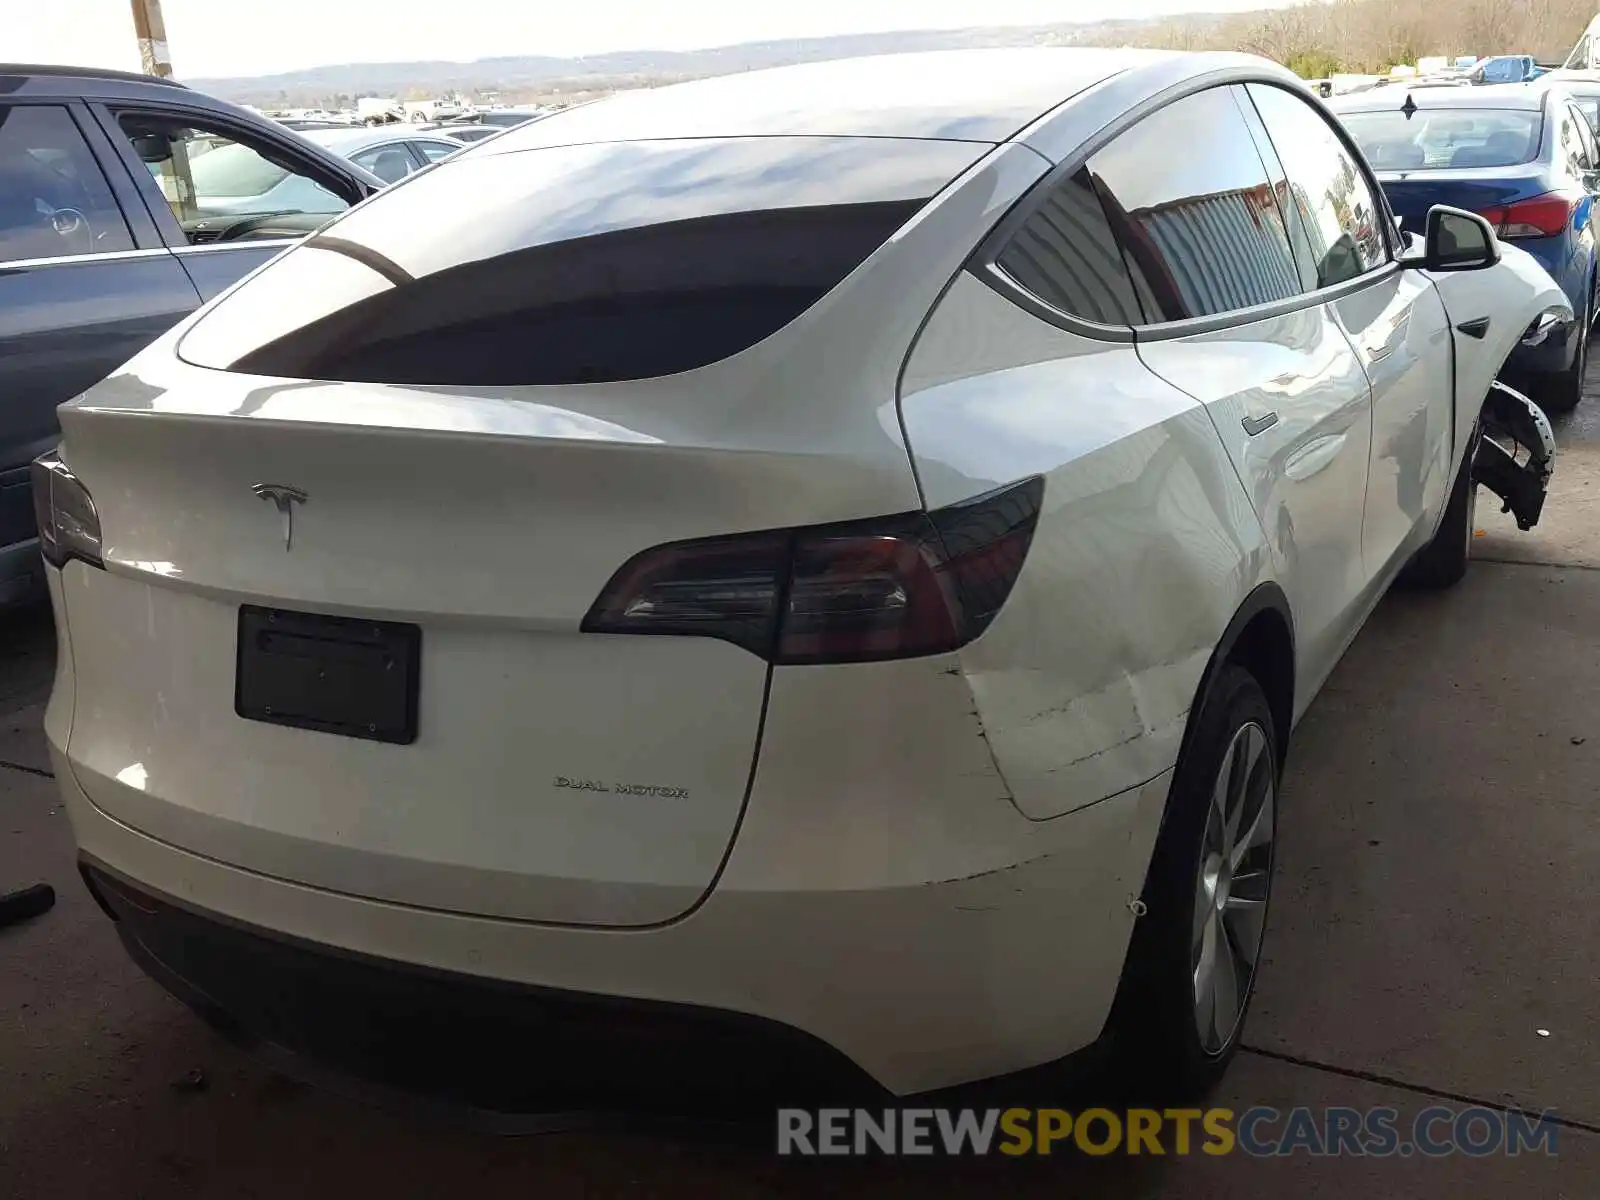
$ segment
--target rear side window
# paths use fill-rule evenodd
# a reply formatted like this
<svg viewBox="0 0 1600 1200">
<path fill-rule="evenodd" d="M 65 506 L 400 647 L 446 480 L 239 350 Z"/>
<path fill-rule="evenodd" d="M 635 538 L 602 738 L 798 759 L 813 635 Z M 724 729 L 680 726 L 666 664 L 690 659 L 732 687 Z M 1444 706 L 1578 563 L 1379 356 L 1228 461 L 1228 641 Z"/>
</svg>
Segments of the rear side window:
<svg viewBox="0 0 1600 1200">
<path fill-rule="evenodd" d="M 419 150 L 426 160 L 430 162 L 437 161 L 447 156 L 462 148 L 458 145 L 431 141 L 416 141 L 411 144 L 415 149 Z"/>
<path fill-rule="evenodd" d="M 472 156 L 441 165 L 355 211 L 283 256 L 218 303 L 185 337 L 179 353 L 198 365 L 280 377 L 394 383 L 496 386 L 612 382 L 678 373 L 731 356 L 768 337 L 810 307 L 892 236 L 929 198 L 982 154 L 983 145 L 883 139 L 772 138 L 599 144 Z"/>
<path fill-rule="evenodd" d="M 1574 103 L 1586 120 L 1592 133 L 1600 131 L 1600 100 L 1592 96 L 1585 96 L 1574 99 Z"/>
<path fill-rule="evenodd" d="M 63 106 L 0 106 L 0 261 L 78 255 L 128 250 L 132 245 L 129 230 L 100 169 L 68 111 Z"/>
<path fill-rule="evenodd" d="M 1224 314 L 1293 297 L 1301 292 L 1301 279 L 1282 214 L 1259 152 L 1232 89 L 1215 88 L 1180 99 L 1145 118 L 1094 155 L 1088 165 L 1124 252 L 1147 323 L 1159 323 Z"/>
<path fill-rule="evenodd" d="M 1575 127 L 1583 146 L 1587 167 L 1592 170 L 1600 166 L 1600 152 L 1597 152 L 1593 123 L 1590 116 L 1575 100 L 1570 106 L 1576 117 Z"/>
<path fill-rule="evenodd" d="M 1052 187 L 1044 199 L 995 260 L 997 264 L 1013 282 L 1047 304 L 1067 314 L 1104 325 L 1141 325 L 1142 316 L 1122 254 L 1086 167 Z"/>
<path fill-rule="evenodd" d="M 1572 105 L 1563 103 L 1557 106 L 1559 124 L 1560 154 L 1570 177 L 1581 180 L 1593 167 L 1592 157 L 1585 136 L 1585 121 Z"/>
</svg>

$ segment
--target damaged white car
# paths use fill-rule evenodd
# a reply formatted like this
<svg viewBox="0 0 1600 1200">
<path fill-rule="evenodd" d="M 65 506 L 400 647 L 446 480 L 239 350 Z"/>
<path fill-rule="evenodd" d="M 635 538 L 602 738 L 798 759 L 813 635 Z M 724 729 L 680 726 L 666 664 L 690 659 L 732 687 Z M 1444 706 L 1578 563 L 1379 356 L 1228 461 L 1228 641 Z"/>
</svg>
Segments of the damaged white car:
<svg viewBox="0 0 1600 1200">
<path fill-rule="evenodd" d="M 1468 566 L 1476 477 L 1533 523 L 1554 453 L 1541 413 L 1493 381 L 1518 341 L 1571 311 L 1552 280 L 1471 213 L 1435 209 L 1423 238 L 1404 243 L 1366 164 L 1313 96 L 1289 73 L 1249 56 L 1040 49 L 895 56 L 761 71 L 619 96 L 506 132 L 376 197 L 291 249 L 61 411 L 66 441 L 35 475 L 61 654 L 46 730 L 91 887 L 146 970 L 234 1033 L 393 1084 L 521 1105 L 539 1088 L 570 1106 L 670 1077 L 672 1094 L 766 1081 L 771 1061 L 907 1094 L 1056 1061 L 1099 1039 L 1190 1086 L 1215 1078 L 1238 1045 L 1266 927 L 1281 772 L 1295 724 L 1390 583 L 1452 584 Z M 1532 448 L 1514 459 L 1485 430 Z"/>
</svg>

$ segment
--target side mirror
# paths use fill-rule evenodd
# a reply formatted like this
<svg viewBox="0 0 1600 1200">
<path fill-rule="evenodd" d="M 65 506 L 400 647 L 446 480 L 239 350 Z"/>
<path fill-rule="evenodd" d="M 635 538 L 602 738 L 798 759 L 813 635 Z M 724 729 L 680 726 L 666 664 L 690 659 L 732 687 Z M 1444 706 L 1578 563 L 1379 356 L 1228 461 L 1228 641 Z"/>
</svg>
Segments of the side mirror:
<svg viewBox="0 0 1600 1200">
<path fill-rule="evenodd" d="M 1495 265 L 1501 261 L 1500 247 L 1493 228 L 1484 218 L 1474 213 L 1444 205 L 1436 205 L 1430 210 L 1427 217 L 1423 252 L 1421 256 L 1411 256 L 1400 260 L 1403 266 L 1433 271 L 1462 271 L 1481 270 Z"/>
</svg>

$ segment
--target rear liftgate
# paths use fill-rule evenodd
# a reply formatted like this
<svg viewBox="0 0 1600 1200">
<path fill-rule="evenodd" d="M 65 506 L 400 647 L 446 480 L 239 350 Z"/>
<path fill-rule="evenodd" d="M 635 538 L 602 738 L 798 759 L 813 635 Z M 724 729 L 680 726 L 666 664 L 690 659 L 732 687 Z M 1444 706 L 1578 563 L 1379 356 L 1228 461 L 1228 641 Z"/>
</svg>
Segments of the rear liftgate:
<svg viewBox="0 0 1600 1200">
<path fill-rule="evenodd" d="M 1504 512 L 1512 514 L 1520 530 L 1527 531 L 1539 522 L 1553 469 L 1555 442 L 1552 427 L 1543 410 L 1531 399 L 1498 381 L 1492 383 L 1482 413 L 1482 432 L 1473 461 L 1473 480 L 1501 498 Z"/>
</svg>

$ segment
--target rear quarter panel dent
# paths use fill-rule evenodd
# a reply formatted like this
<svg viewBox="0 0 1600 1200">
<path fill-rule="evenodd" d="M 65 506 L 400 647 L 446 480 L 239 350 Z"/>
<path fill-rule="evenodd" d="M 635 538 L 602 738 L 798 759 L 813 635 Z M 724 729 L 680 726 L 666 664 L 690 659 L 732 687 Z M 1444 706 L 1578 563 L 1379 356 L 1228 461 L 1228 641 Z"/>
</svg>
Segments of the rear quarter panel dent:
<svg viewBox="0 0 1600 1200">
<path fill-rule="evenodd" d="M 1046 475 L 1044 506 L 1026 565 L 1006 606 L 985 635 L 959 653 L 989 749 L 1017 808 L 1031 819 L 1049 819 L 1135 786 L 1174 765 L 1196 688 L 1214 649 L 1241 602 L 1272 569 L 1260 525 L 1203 408 L 1144 368 L 1132 347 L 1087 340 L 1032 317 L 968 274 L 958 279 L 930 320 L 908 363 L 902 400 L 907 433 L 930 507 L 948 504 L 1036 472 Z"/>
</svg>

